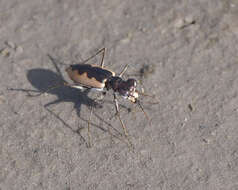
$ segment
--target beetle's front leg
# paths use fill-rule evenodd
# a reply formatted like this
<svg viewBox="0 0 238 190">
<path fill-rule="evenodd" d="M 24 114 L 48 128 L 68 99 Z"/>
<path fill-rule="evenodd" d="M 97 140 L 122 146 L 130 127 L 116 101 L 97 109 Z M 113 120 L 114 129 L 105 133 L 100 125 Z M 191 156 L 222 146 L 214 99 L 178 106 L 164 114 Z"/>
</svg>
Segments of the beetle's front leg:
<svg viewBox="0 0 238 190">
<path fill-rule="evenodd" d="M 125 136 L 128 136 L 128 133 L 126 128 L 121 118 L 119 110 L 119 106 L 117 98 L 115 93 L 113 94 L 114 96 L 114 103 L 116 111 L 116 114 L 114 114 L 118 117 L 122 127 L 124 131 Z"/>
</svg>

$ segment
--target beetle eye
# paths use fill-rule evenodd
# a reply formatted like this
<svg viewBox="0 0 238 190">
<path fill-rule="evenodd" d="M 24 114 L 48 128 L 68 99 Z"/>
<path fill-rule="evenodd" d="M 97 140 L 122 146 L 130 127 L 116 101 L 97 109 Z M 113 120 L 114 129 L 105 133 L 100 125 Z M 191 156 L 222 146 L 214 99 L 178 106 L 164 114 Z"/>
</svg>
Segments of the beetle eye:
<svg viewBox="0 0 238 190">
<path fill-rule="evenodd" d="M 134 79 L 129 79 L 126 81 L 128 86 L 128 90 L 132 91 L 133 90 L 136 88 L 136 80 Z"/>
<path fill-rule="evenodd" d="M 136 86 L 136 80 L 134 79 L 128 79 L 127 82 L 130 86 Z"/>
</svg>

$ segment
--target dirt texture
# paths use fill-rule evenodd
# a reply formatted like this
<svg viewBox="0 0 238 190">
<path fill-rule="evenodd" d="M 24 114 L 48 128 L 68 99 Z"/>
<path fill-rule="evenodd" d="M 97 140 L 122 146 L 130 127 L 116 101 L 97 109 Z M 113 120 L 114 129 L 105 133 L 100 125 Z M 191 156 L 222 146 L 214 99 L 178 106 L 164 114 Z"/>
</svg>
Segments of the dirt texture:
<svg viewBox="0 0 238 190">
<path fill-rule="evenodd" d="M 197 190 L 238 190 L 238 0 L 117 0 L 43 0 L 0 0 L 0 173 L 0 190 L 7 190 L 77 190 Z M 154 97 L 139 96 L 150 121 L 145 116 L 138 106 L 120 97 L 120 114 L 129 134 L 129 138 L 125 138 L 121 125 L 115 114 L 112 91 L 108 92 L 103 100 L 94 100 L 101 94 L 97 92 L 61 87 L 37 97 L 29 97 L 28 94 L 36 94 L 43 91 L 52 85 L 61 83 L 64 81 L 71 82 L 65 71 L 68 65 L 82 62 L 103 47 L 107 48 L 105 56 L 105 67 L 119 74 L 127 63 L 129 66 L 123 78 L 133 77 L 139 81 L 138 89 Z M 92 107 L 90 134 L 92 146 L 89 149 L 88 122 L 90 115 L 90 107 Z M 90 64 L 100 64 L 100 55 L 90 60 Z"/>
</svg>

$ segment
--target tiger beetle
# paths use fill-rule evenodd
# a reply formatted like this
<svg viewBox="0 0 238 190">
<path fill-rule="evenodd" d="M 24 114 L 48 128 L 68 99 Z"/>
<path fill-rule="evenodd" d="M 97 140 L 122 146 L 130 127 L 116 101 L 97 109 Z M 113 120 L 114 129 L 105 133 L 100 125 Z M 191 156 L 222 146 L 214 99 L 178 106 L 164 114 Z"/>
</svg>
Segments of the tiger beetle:
<svg viewBox="0 0 238 190">
<path fill-rule="evenodd" d="M 144 114 L 149 121 L 149 118 L 138 99 L 139 95 L 150 96 L 140 92 L 136 89 L 137 85 L 137 81 L 131 77 L 127 80 L 123 80 L 122 77 L 128 67 L 127 64 L 117 77 L 114 71 L 104 68 L 104 64 L 105 48 L 102 48 L 95 54 L 84 61 L 83 64 L 78 64 L 70 65 L 66 70 L 69 77 L 75 84 L 70 84 L 66 82 L 58 86 L 54 86 L 39 94 L 43 94 L 55 88 L 62 86 L 67 86 L 80 89 L 91 89 L 103 92 L 105 95 L 106 91 L 113 90 L 114 103 L 116 111 L 116 116 L 118 116 L 119 120 L 124 131 L 124 135 L 128 138 L 128 133 L 126 128 L 121 118 L 119 110 L 119 106 L 117 98 L 117 95 L 119 95 L 133 103 L 137 104 L 140 108 Z M 84 64 L 96 56 L 101 53 L 102 55 L 101 61 L 99 67 L 98 65 Z M 88 128 L 89 146 L 91 146 L 90 137 L 90 123 L 92 112 L 92 105 L 91 110 L 90 117 L 88 123 Z"/>
</svg>

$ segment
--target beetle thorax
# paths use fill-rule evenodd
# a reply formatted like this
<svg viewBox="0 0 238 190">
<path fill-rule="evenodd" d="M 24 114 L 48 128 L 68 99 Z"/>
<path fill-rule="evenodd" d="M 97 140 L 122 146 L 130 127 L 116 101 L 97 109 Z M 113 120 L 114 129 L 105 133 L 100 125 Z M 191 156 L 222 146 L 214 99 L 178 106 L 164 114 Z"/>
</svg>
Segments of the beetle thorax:
<svg viewBox="0 0 238 190">
<path fill-rule="evenodd" d="M 136 91 L 136 87 L 137 83 L 135 79 L 129 79 L 125 81 L 122 78 L 118 77 L 112 77 L 107 80 L 106 85 L 107 90 L 111 89 L 115 92 L 117 92 L 122 96 L 127 99 L 128 99 L 133 102 L 136 102 L 136 100 L 138 97 L 138 93 Z"/>
</svg>

